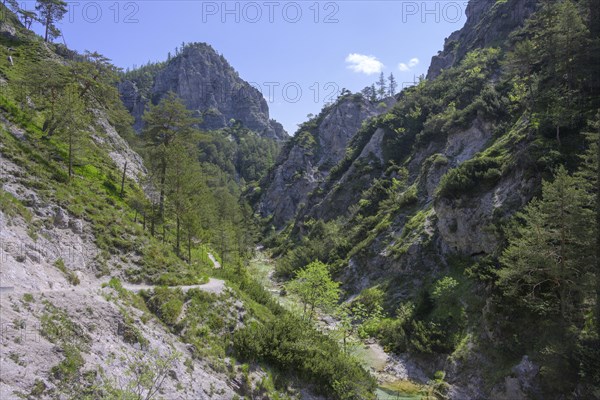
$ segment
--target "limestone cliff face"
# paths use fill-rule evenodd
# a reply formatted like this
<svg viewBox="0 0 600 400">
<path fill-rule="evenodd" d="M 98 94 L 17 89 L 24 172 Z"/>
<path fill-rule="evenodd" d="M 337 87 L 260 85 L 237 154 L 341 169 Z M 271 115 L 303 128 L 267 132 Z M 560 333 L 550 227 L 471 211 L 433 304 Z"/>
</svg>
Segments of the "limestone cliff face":
<svg viewBox="0 0 600 400">
<path fill-rule="evenodd" d="M 282 153 L 276 166 L 265 181 L 266 189 L 259 203 L 259 211 L 264 217 L 273 216 L 272 222 L 278 229 L 294 217 L 300 208 L 307 204 L 310 194 L 324 183 L 332 167 L 344 158 L 348 142 L 357 132 L 365 120 L 386 110 L 387 106 L 378 105 L 367 100 L 360 95 L 349 95 L 341 98 L 333 105 L 323 110 L 321 114 L 305 124 L 300 128 L 295 136 Z M 391 105 L 393 99 L 387 99 Z"/>
<path fill-rule="evenodd" d="M 433 57 L 427 75 L 427 79 L 432 79 L 438 76 L 442 70 L 452 67 L 462 60 L 466 53 L 474 49 L 486 47 L 492 45 L 501 45 L 515 29 L 523 25 L 524 21 L 536 10 L 537 0 L 508 0 L 503 2 L 495 0 L 478 0 L 469 2 L 465 10 L 467 20 L 463 28 L 452 33 L 445 41 L 443 50 Z"/>
<path fill-rule="evenodd" d="M 482 186 L 472 193 L 464 193 L 456 197 L 437 196 L 441 179 L 446 173 L 467 161 L 476 159 L 498 139 L 494 134 L 496 120 L 477 115 L 463 127 L 446 132 L 437 132 L 437 140 L 408 142 L 403 163 L 408 175 L 406 186 L 416 188 L 416 206 L 427 214 L 425 236 L 403 237 L 403 256 L 390 258 L 392 248 L 397 245 L 407 219 L 413 211 L 392 216 L 389 228 L 380 234 L 369 248 L 368 256 L 361 260 L 351 260 L 347 283 L 370 273 L 376 278 L 386 269 L 401 271 L 411 266 L 428 264 L 433 267 L 435 258 L 454 253 L 473 255 L 492 254 L 499 246 L 500 234 L 493 229 L 493 223 L 520 208 L 532 198 L 540 183 L 540 175 L 532 174 L 525 146 L 511 149 L 516 160 L 491 187 Z M 394 144 L 388 140 L 398 133 L 383 125 L 358 137 L 360 122 L 385 111 L 376 109 L 358 96 L 344 98 L 317 118 L 304 124 L 313 127 L 310 137 L 315 141 L 310 143 L 300 130 L 288 148 L 281 155 L 276 168 L 264 183 L 264 192 L 258 207 L 263 216 L 272 216 L 273 226 L 280 228 L 290 221 L 298 227 L 306 217 L 330 220 L 338 217 L 351 218 L 350 208 L 359 202 L 362 193 L 370 187 L 376 179 L 389 180 L 395 176 L 388 174 L 390 159 L 386 154 Z M 433 58 L 428 75 L 429 80 L 435 79 L 443 69 L 455 67 L 468 51 L 489 46 L 505 46 L 510 33 L 518 29 L 536 8 L 537 0 L 473 0 L 468 3 L 466 25 L 447 39 L 443 51 Z M 435 247 L 423 258 L 423 242 Z M 356 154 L 352 160 L 344 160 L 344 155 L 350 152 Z M 359 271 L 352 267 L 362 263 L 366 269 Z"/>
<path fill-rule="evenodd" d="M 270 119 L 267 102 L 259 91 L 241 78 L 222 55 L 217 54 L 210 45 L 202 43 L 188 44 L 176 57 L 166 62 L 155 74 L 148 95 L 141 93 L 136 82 L 125 80 L 120 85 L 121 96 L 125 105 L 136 119 L 136 128 L 140 129 L 142 125 L 141 117 L 148 102 L 157 103 L 167 92 L 172 91 L 182 98 L 188 109 L 196 111 L 203 121 L 202 128 L 211 130 L 226 127 L 232 119 L 239 121 L 247 128 L 256 132 L 262 136 L 279 140 L 284 140 L 288 137 L 280 123 Z"/>
</svg>

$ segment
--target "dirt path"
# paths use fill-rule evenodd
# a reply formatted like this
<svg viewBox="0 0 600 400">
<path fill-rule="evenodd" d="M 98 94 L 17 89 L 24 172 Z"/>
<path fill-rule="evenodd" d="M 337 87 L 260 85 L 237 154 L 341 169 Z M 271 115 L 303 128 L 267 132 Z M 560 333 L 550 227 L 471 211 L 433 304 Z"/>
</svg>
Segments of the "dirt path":
<svg viewBox="0 0 600 400">
<path fill-rule="evenodd" d="M 87 294 L 94 290 L 100 289 L 102 288 L 101 284 L 97 285 L 82 285 L 67 287 L 52 288 L 41 290 L 13 287 L 3 287 L 0 292 L 0 296 L 7 295 L 17 295 L 29 293 L 32 294 L 40 294 L 53 293 L 68 292 L 83 293 Z M 179 288 L 186 292 L 191 289 L 198 289 L 210 293 L 219 294 L 223 292 L 225 288 L 225 283 L 223 280 L 214 278 L 209 278 L 209 282 L 200 285 L 178 286 L 172 288 Z M 123 283 L 122 286 L 126 289 L 134 292 L 138 292 L 142 290 L 151 290 L 158 286 L 152 285 Z"/>
<path fill-rule="evenodd" d="M 0 285 L 0 296 L 12 294 L 23 294 L 27 293 L 36 294 L 70 292 L 78 292 L 87 293 L 100 288 L 108 281 L 92 279 L 91 281 L 85 281 L 76 286 L 63 286 L 44 288 L 32 288 L 12 286 L 4 286 Z M 200 285 L 176 286 L 186 292 L 191 289 L 196 288 L 210 293 L 221 294 L 225 288 L 225 284 L 223 280 L 214 278 L 209 278 L 209 282 Z M 123 288 L 136 292 L 143 290 L 150 290 L 154 288 L 154 285 L 139 284 L 131 284 L 123 282 Z M 207 254 L 215 269 L 222 268 L 219 262 L 209 251 Z"/>
<path fill-rule="evenodd" d="M 221 268 L 221 265 L 217 259 L 211 253 L 207 253 L 208 257 L 211 261 L 213 264 L 214 268 L 218 268 L 217 269 Z"/>
<path fill-rule="evenodd" d="M 204 284 L 198 285 L 176 286 L 171 288 L 178 288 L 185 292 L 191 289 L 199 289 L 203 291 L 211 293 L 218 294 L 222 293 L 225 288 L 225 283 L 223 280 L 214 278 L 209 278 L 209 282 Z M 153 285 L 135 284 L 129 284 L 125 283 L 121 285 L 126 289 L 134 292 L 138 292 L 142 290 L 150 290 L 157 287 Z"/>
</svg>

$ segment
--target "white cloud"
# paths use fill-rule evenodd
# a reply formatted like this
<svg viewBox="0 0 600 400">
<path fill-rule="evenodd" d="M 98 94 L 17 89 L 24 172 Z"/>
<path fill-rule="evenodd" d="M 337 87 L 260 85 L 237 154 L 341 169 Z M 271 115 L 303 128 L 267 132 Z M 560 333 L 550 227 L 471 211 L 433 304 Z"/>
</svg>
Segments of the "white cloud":
<svg viewBox="0 0 600 400">
<path fill-rule="evenodd" d="M 364 55 L 356 53 L 351 53 L 345 58 L 346 63 L 351 64 L 347 67 L 355 72 L 362 73 L 369 75 L 379 73 L 381 72 L 384 66 L 376 57 L 368 55 Z"/>
<path fill-rule="evenodd" d="M 409 71 L 414 67 L 418 65 L 420 61 L 419 60 L 418 58 L 413 58 L 409 60 L 408 63 L 399 63 L 398 65 L 398 69 L 403 72 L 405 72 Z"/>
</svg>

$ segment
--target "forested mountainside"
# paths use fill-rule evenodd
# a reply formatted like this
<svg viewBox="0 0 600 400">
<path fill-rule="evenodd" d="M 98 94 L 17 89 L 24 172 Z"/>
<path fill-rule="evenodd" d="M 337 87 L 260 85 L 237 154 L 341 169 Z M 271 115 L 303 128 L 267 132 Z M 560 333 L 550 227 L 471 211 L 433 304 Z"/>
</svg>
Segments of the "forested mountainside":
<svg viewBox="0 0 600 400">
<path fill-rule="evenodd" d="M 368 325 L 365 335 L 377 338 L 387 349 L 408 356 L 431 374 L 439 370 L 451 386 L 447 395 L 455 399 L 600 398 L 599 307 L 598 224 L 599 56 L 600 21 L 597 1 L 470 0 L 466 25 L 447 39 L 443 50 L 433 58 L 427 78 L 401 92 L 392 108 L 374 116 L 376 106 L 359 94 L 343 96 L 317 116 L 301 126 L 266 179 L 255 207 L 267 221 L 268 244 L 278 258 L 278 274 L 291 279 L 314 259 L 328 264 L 345 291 L 347 303 L 380 304 L 384 312 Z M 325 125 L 347 112 L 353 125 Z M 338 127 L 348 134 L 340 141 Z"/>
<path fill-rule="evenodd" d="M 173 91 L 145 109 L 143 129 L 137 134 L 133 128 L 134 120 L 123 103 L 118 88 L 122 76 L 106 57 L 96 53 L 80 54 L 40 37 L 24 27 L 16 13 L 25 21 L 33 15 L 11 2 L 10 8 L 0 4 L 0 242 L 0 398 L 85 399 L 263 399 L 373 397 L 374 379 L 330 337 L 276 302 L 246 269 L 259 232 L 243 194 L 246 184 L 260 179 L 274 160 L 280 145 L 236 122 L 216 131 L 197 130 L 202 120 Z M 268 339 L 275 354 L 269 361 L 254 357 L 256 329 L 266 330 L 259 338 Z M 50 6 L 66 6 L 59 2 L 38 2 Z M 49 33 L 58 28 L 49 22 Z"/>
<path fill-rule="evenodd" d="M 58 22 L 69 10 L 62 0 L 37 0 L 35 13 L 10 0 L 0 8 L 0 399 L 298 399 L 371 400 L 404 396 L 410 399 L 600 399 L 599 147 L 600 133 L 600 5 L 598 0 L 470 0 L 465 27 L 448 37 L 441 52 L 433 57 L 427 78 L 391 97 L 368 90 L 355 94 L 346 91 L 289 137 L 270 117 L 265 100 L 206 43 L 183 44 L 165 61 L 122 72 L 98 52 L 78 53 L 51 41 L 60 34 Z M 43 38 L 28 29 L 36 18 L 45 27 Z"/>
</svg>

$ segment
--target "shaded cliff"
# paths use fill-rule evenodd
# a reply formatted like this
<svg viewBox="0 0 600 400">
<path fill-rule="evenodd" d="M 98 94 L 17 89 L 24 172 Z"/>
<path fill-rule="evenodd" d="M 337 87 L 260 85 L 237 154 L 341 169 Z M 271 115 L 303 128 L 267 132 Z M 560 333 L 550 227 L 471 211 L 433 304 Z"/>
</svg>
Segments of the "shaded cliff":
<svg viewBox="0 0 600 400">
<path fill-rule="evenodd" d="M 295 136 L 286 145 L 281 154 L 275 167 L 263 181 L 264 191 L 260 199 L 258 208 L 262 216 L 268 218 L 272 217 L 272 222 L 278 229 L 295 216 L 300 208 L 306 206 L 310 194 L 325 182 L 332 168 L 344 158 L 347 144 L 361 127 L 363 122 L 369 118 L 384 112 L 394 101 L 392 97 L 381 103 L 372 103 L 359 94 L 342 96 L 333 104 L 327 107 L 316 117 L 301 125 Z"/>
</svg>

